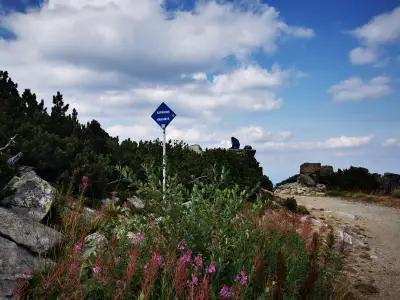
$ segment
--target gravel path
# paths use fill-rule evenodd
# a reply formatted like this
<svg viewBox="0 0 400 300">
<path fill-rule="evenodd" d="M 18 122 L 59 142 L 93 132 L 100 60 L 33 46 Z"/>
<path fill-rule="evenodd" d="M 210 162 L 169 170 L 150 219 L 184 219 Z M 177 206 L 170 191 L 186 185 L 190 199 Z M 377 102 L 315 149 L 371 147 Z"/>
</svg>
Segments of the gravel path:
<svg viewBox="0 0 400 300">
<path fill-rule="evenodd" d="M 318 197 L 296 196 L 297 201 L 311 210 L 312 214 L 316 215 L 325 219 L 337 228 L 341 228 L 349 232 L 353 238 L 353 242 L 349 256 L 346 260 L 345 269 L 348 274 L 353 285 L 356 296 L 362 299 L 400 299 L 400 209 L 359 202 L 348 201 L 340 198 L 326 197 Z"/>
</svg>

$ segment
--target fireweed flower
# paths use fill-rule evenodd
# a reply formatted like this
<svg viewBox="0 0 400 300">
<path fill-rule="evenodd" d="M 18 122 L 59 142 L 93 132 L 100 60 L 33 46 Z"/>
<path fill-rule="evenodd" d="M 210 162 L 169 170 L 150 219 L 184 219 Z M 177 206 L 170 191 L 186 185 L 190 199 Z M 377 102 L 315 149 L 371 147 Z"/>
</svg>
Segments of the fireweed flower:
<svg viewBox="0 0 400 300">
<path fill-rule="evenodd" d="M 75 274 L 76 274 L 76 273 L 78 269 L 78 265 L 76 261 L 74 261 L 70 264 L 69 269 L 69 273 L 71 276 Z"/>
<path fill-rule="evenodd" d="M 74 246 L 74 254 L 80 254 L 83 248 L 83 243 L 84 242 L 81 241 L 77 242 Z"/>
<path fill-rule="evenodd" d="M 226 299 L 232 298 L 234 294 L 234 292 L 232 288 L 225 285 L 221 288 L 221 289 L 219 293 L 219 296 L 220 294 L 221 298 Z"/>
<path fill-rule="evenodd" d="M 192 252 L 193 251 L 189 250 L 187 251 L 182 255 L 184 256 L 181 256 L 179 260 L 184 264 L 189 263 L 191 259 L 192 253 Z"/>
<path fill-rule="evenodd" d="M 140 243 L 144 238 L 143 234 L 141 232 L 131 233 L 133 232 L 128 232 L 127 235 L 128 238 L 132 240 L 132 244 L 135 244 L 136 245 Z"/>
<path fill-rule="evenodd" d="M 245 271 L 241 271 L 235 278 L 235 282 L 236 282 L 242 285 L 246 285 L 248 281 L 248 277 Z"/>
<path fill-rule="evenodd" d="M 94 267 L 92 269 L 93 273 L 96 274 L 100 274 L 102 270 L 101 266 L 99 265 L 101 264 L 96 263 Z"/>
<path fill-rule="evenodd" d="M 210 274 L 215 273 L 216 271 L 216 264 L 215 262 L 211 262 L 207 269 L 207 273 Z"/>
<path fill-rule="evenodd" d="M 194 259 L 194 265 L 197 267 L 201 267 L 203 263 L 203 260 L 201 255 L 197 255 Z"/>
<path fill-rule="evenodd" d="M 192 279 L 191 283 L 195 286 L 197 286 L 199 283 L 199 277 L 195 275 L 192 275 Z"/>
<path fill-rule="evenodd" d="M 165 265 L 164 261 L 162 257 L 163 256 L 161 256 L 155 252 L 154 251 L 152 259 L 155 261 L 159 268 L 163 268 Z"/>
</svg>

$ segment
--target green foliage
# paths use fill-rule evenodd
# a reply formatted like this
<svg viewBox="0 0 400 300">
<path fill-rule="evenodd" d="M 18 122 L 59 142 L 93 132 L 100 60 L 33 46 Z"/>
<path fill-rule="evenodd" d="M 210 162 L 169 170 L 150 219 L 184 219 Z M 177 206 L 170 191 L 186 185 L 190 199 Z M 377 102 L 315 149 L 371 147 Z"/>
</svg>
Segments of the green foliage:
<svg viewBox="0 0 400 300">
<path fill-rule="evenodd" d="M 372 192 L 378 190 L 379 186 L 378 175 L 369 173 L 368 169 L 360 167 L 355 167 L 351 166 L 349 169 L 339 170 L 328 177 L 327 177 L 323 183 L 325 183 L 329 189 L 336 190 L 355 191 Z"/>
<path fill-rule="evenodd" d="M 121 180 L 121 173 L 116 167 L 129 168 L 131 177 L 142 181 L 147 181 L 144 165 L 152 164 L 161 168 L 162 156 L 162 145 L 159 140 L 134 142 L 129 139 L 118 143 L 118 138 L 110 137 L 95 119 L 84 125 L 78 122 L 78 112 L 74 109 L 69 114 L 69 105 L 64 102 L 63 95 L 59 92 L 54 96 L 50 114 L 45 110 L 43 100 L 39 103 L 36 99 L 36 95 L 27 90 L 20 96 L 17 89 L 17 85 L 8 77 L 8 73 L 0 71 L 0 145 L 6 144 L 8 138 L 18 133 L 15 148 L 11 150 L 16 153 L 20 151 L 24 153 L 23 164 L 33 166 L 40 176 L 46 180 L 63 185 L 67 185 L 70 178 L 74 178 L 74 193 L 78 192 L 77 187 L 82 176 L 88 176 L 90 184 L 86 197 L 102 198 L 115 189 L 120 190 L 130 189 L 133 193 L 137 187 L 125 180 Z M 237 184 L 243 189 L 249 189 L 261 182 L 264 188 L 271 189 L 272 185 L 268 177 L 264 176 L 257 160 L 247 152 L 239 153 L 223 149 L 215 149 L 207 150 L 200 155 L 188 149 L 187 145 L 182 142 L 174 142 L 170 141 L 167 146 L 168 156 L 168 174 L 177 175 L 181 184 L 189 191 L 200 179 L 204 182 L 211 182 L 223 169 L 225 173 L 225 180 L 221 185 L 225 187 L 232 187 Z M 159 180 L 162 172 L 158 172 Z"/>
<path fill-rule="evenodd" d="M 392 196 L 398 198 L 400 198 L 400 189 L 396 189 L 392 192 Z"/>
<path fill-rule="evenodd" d="M 232 287 L 236 299 L 265 299 L 281 293 L 285 299 L 307 298 L 312 293 L 315 299 L 329 299 L 332 292 L 332 282 L 337 271 L 336 256 L 332 251 L 332 244 L 325 247 L 308 246 L 309 240 L 296 232 L 308 232 L 294 216 L 281 212 L 263 215 L 265 210 L 261 203 L 245 204 L 245 194 L 238 186 L 230 188 L 223 187 L 226 175 L 215 176 L 214 182 L 200 182 L 195 184 L 190 192 L 175 178 L 171 178 L 167 195 L 163 199 L 156 169 L 148 166 L 147 181 L 137 183 L 137 191 L 147 206 L 142 214 L 131 215 L 126 209 L 117 208 L 111 205 L 102 209 L 102 221 L 96 220 L 96 229 L 107 237 L 108 243 L 84 261 L 79 251 L 79 240 L 71 238 L 64 257 L 58 260 L 57 266 L 51 272 L 32 278 L 28 294 L 34 298 L 60 298 L 119 299 L 197 299 L 201 292 L 206 292 L 204 299 L 217 299 L 223 286 Z M 67 228 L 82 228 L 71 221 L 75 213 L 67 214 Z M 241 271 L 246 277 L 242 284 L 236 280 Z M 208 268 L 214 262 L 216 267 L 215 272 L 208 272 Z M 194 276 L 199 279 L 199 285 L 192 284 Z M 134 240 L 140 235 L 142 241 Z M 185 257 L 189 261 L 181 263 Z M 182 283 L 182 291 L 177 287 Z M 200 258 L 202 262 L 195 266 Z M 203 287 L 208 282 L 209 288 Z M 319 272 L 313 273 L 315 267 Z"/>
</svg>

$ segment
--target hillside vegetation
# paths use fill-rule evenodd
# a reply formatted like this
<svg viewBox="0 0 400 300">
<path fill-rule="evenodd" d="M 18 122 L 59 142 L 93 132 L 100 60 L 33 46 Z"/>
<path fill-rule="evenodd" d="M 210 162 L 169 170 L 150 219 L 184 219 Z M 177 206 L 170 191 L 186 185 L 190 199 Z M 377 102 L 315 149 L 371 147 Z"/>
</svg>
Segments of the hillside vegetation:
<svg viewBox="0 0 400 300">
<path fill-rule="evenodd" d="M 129 140 L 121 142 L 107 134 L 95 120 L 83 125 L 79 123 L 76 109 L 68 115 L 69 108 L 59 92 L 54 98 L 51 112 L 47 112 L 43 102 L 38 102 L 35 95 L 27 89 L 20 97 L 16 86 L 6 72 L 0 72 L 0 144 L 7 143 L 8 138 L 17 134 L 16 145 L 1 156 L 1 184 L 6 183 L 15 171 L 4 164 L 7 158 L 20 151 L 24 153 L 22 164 L 34 166 L 38 174 L 58 187 L 58 195 L 50 212 L 42 222 L 62 233 L 63 243 L 44 256 L 53 261 L 47 268 L 26 274 L 26 279 L 22 278 L 14 295 L 19 299 L 298 299 L 330 299 L 338 294 L 338 275 L 343 247 L 335 243 L 333 228 L 302 215 L 286 210 L 267 189 L 272 189 L 272 183 L 263 174 L 258 162 L 250 153 L 216 149 L 206 150 L 201 154 L 191 151 L 183 142 L 168 142 L 168 183 L 166 196 L 161 193 L 161 141 L 136 142 Z M 87 209 L 86 204 L 91 204 L 96 210 Z M 294 199 L 290 199 L 295 210 L 297 205 Z M 111 199 L 100 201 L 106 195 Z"/>
<path fill-rule="evenodd" d="M 151 166 L 161 166 L 162 156 L 162 145 L 159 140 L 151 141 L 139 141 L 125 140 L 119 143 L 118 138 L 111 137 L 96 120 L 83 124 L 79 123 L 77 111 L 64 102 L 63 97 L 59 92 L 53 97 L 53 105 L 49 113 L 44 106 L 43 99 L 39 102 L 35 94 L 27 89 L 20 95 L 15 84 L 6 72 L 0 71 L 0 145 L 5 145 L 9 138 L 17 134 L 15 147 L 9 150 L 14 154 L 20 151 L 24 154 L 21 164 L 33 166 L 39 175 L 46 180 L 63 185 L 72 184 L 76 193 L 78 184 L 83 175 L 90 178 L 90 187 L 85 196 L 93 198 L 101 198 L 107 196 L 109 192 L 119 189 L 125 189 L 126 185 L 121 180 L 121 171 L 131 179 L 147 180 L 145 169 Z M 272 184 L 268 178 L 263 175 L 262 169 L 256 159 L 251 155 L 242 155 L 223 149 L 213 149 L 207 150 L 201 155 L 189 150 L 187 145 L 178 141 L 168 141 L 168 174 L 178 176 L 179 180 L 186 188 L 191 189 L 198 178 L 205 182 L 209 182 L 224 169 L 227 174 L 224 184 L 225 188 L 237 185 L 249 190 L 258 184 L 262 184 L 267 189 L 272 189 Z M 0 185 L 4 186 L 12 174 L 5 166 L 4 161 L 10 156 L 2 155 L 0 162 L 2 164 Z M 135 186 L 129 186 L 134 191 Z"/>
</svg>

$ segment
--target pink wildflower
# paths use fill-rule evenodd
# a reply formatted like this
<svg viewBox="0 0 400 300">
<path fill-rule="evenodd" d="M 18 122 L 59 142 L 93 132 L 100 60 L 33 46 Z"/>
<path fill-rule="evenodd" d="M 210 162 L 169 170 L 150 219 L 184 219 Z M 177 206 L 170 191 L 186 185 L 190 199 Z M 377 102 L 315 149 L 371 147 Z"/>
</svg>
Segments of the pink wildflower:
<svg viewBox="0 0 400 300">
<path fill-rule="evenodd" d="M 155 252 L 154 252 L 152 256 L 153 260 L 155 260 L 159 268 L 163 268 L 165 265 L 164 261 L 162 257 L 163 256 L 161 256 Z"/>
<path fill-rule="evenodd" d="M 192 252 L 193 251 L 189 250 L 187 251 L 183 254 L 184 255 L 180 257 L 179 260 L 181 263 L 185 264 L 190 262 L 192 254 Z"/>
<path fill-rule="evenodd" d="M 75 275 L 78 269 L 78 265 L 76 261 L 74 261 L 70 264 L 69 271 L 70 276 L 71 276 Z"/>
<path fill-rule="evenodd" d="M 246 285 L 248 281 L 248 277 L 245 271 L 242 271 L 236 276 L 235 281 L 235 282 L 240 283 L 242 285 Z"/>
<path fill-rule="evenodd" d="M 211 274 L 216 272 L 216 264 L 215 262 L 211 262 L 207 269 L 207 273 Z"/>
<path fill-rule="evenodd" d="M 203 263 L 203 260 L 201 255 L 197 255 L 194 259 L 194 265 L 197 267 L 201 267 Z"/>
<path fill-rule="evenodd" d="M 195 275 L 192 275 L 192 279 L 191 283 L 195 286 L 197 286 L 199 283 L 199 277 Z"/>
<path fill-rule="evenodd" d="M 102 269 L 100 265 L 98 264 L 96 264 L 93 268 L 93 270 L 92 268 L 93 273 L 98 274 L 100 274 Z"/>
<path fill-rule="evenodd" d="M 142 233 L 140 232 L 138 232 L 134 234 L 132 240 L 133 240 L 133 244 L 138 244 L 142 241 L 144 237 Z"/>
<path fill-rule="evenodd" d="M 83 248 L 83 241 L 81 241 L 77 242 L 74 246 L 74 253 L 76 254 L 80 254 Z"/>
<path fill-rule="evenodd" d="M 221 288 L 221 289 L 219 293 L 219 295 L 220 295 L 222 299 L 229 299 L 233 297 L 234 293 L 233 289 L 232 288 L 225 285 Z"/>
</svg>

